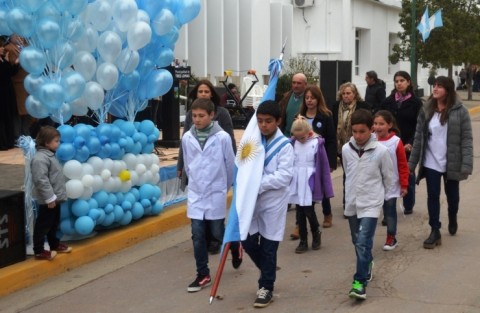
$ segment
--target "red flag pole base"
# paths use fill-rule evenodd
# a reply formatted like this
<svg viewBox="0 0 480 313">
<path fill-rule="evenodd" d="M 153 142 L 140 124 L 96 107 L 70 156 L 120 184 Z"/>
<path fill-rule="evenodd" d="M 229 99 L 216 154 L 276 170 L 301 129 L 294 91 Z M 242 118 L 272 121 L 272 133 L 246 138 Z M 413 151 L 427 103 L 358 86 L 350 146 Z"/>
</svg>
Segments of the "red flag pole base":
<svg viewBox="0 0 480 313">
<path fill-rule="evenodd" d="M 221 258 L 214 281 L 210 294 L 209 304 L 212 304 L 213 301 L 216 295 L 216 294 L 220 281 L 223 271 L 224 267 L 230 248 L 230 242 L 227 242 L 224 247 L 223 250 Z"/>
</svg>

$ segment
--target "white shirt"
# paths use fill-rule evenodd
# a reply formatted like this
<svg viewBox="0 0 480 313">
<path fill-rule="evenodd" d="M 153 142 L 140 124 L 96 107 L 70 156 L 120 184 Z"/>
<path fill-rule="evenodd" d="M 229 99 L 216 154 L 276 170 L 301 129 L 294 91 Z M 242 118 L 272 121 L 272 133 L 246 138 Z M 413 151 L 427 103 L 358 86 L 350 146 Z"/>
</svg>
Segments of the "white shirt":
<svg viewBox="0 0 480 313">
<path fill-rule="evenodd" d="M 447 139 L 448 123 L 445 123 L 445 125 L 441 125 L 440 120 L 440 113 L 435 112 L 432 118 L 429 123 L 429 131 L 428 144 L 426 149 L 424 165 L 426 167 L 442 173 L 446 172 L 447 156 Z"/>
</svg>

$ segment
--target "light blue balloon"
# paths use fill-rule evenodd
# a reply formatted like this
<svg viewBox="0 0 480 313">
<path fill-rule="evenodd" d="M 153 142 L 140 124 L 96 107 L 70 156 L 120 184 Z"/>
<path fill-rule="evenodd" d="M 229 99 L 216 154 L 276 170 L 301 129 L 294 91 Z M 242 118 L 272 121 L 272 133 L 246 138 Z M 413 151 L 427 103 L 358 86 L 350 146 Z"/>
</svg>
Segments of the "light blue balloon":
<svg viewBox="0 0 480 313">
<path fill-rule="evenodd" d="M 0 34 L 9 36 L 13 34 L 13 32 L 8 25 L 8 23 L 7 19 L 8 13 L 6 9 L 0 8 Z"/>
<path fill-rule="evenodd" d="M 75 222 L 75 229 L 79 235 L 88 235 L 92 233 L 95 226 L 95 222 L 94 221 L 91 217 L 87 216 L 83 216 L 78 218 Z"/>
<path fill-rule="evenodd" d="M 50 20 L 54 21 L 60 25 L 63 17 L 61 12 L 57 10 L 53 4 L 49 1 L 47 1 L 40 7 L 36 13 L 36 20 L 44 20 L 42 19 Z"/>
<path fill-rule="evenodd" d="M 140 123 L 139 128 L 138 130 L 148 136 L 149 135 L 154 131 L 155 125 L 152 120 L 145 120 L 141 122 Z"/>
<path fill-rule="evenodd" d="M 114 206 L 114 210 L 113 212 L 115 217 L 114 221 L 117 222 L 119 222 L 123 217 L 125 212 L 124 211 L 120 205 L 116 205 Z"/>
<path fill-rule="evenodd" d="M 171 48 L 165 48 L 161 50 L 156 59 L 156 61 L 155 61 L 158 67 L 165 67 L 171 64 L 174 59 L 174 54 Z"/>
<path fill-rule="evenodd" d="M 40 45 L 44 48 L 49 49 L 53 47 L 57 43 L 60 38 L 60 25 L 55 22 L 55 21 L 47 19 L 42 19 L 44 20 L 39 21 L 36 27 L 36 33 L 38 37 Z"/>
<path fill-rule="evenodd" d="M 74 219 L 70 218 L 64 218 L 66 219 L 62 219 L 60 223 L 60 228 L 61 232 L 67 235 L 72 236 L 77 234 L 75 227 Z"/>
<path fill-rule="evenodd" d="M 173 50 L 174 45 L 178 39 L 179 35 L 178 29 L 175 25 L 168 33 L 162 36 L 158 37 L 158 39 L 157 39 L 162 45 L 170 48 Z"/>
<path fill-rule="evenodd" d="M 180 23 L 185 24 L 189 22 L 195 18 L 199 13 L 201 8 L 201 5 L 200 0 L 182 0 L 184 1 L 179 1 L 179 7 L 176 13 L 177 18 Z"/>
<path fill-rule="evenodd" d="M 159 201 L 156 201 L 152 207 L 151 214 L 156 215 L 160 214 L 163 210 L 164 209 L 164 205 Z"/>
<path fill-rule="evenodd" d="M 108 214 L 113 213 L 114 209 L 114 204 L 110 203 L 109 203 L 105 206 L 104 210 L 106 214 Z"/>
<path fill-rule="evenodd" d="M 90 137 L 87 141 L 86 145 L 92 155 L 97 153 L 99 152 L 101 148 L 101 144 L 99 139 L 96 137 Z"/>
<path fill-rule="evenodd" d="M 138 8 L 143 10 L 148 13 L 149 16 L 152 17 L 161 9 L 163 5 L 163 1 L 149 0 L 137 0 L 137 2 Z"/>
<path fill-rule="evenodd" d="M 131 223 L 133 217 L 131 212 L 130 211 L 126 211 L 122 217 L 119 222 L 119 224 L 123 226 Z"/>
<path fill-rule="evenodd" d="M 39 49 L 32 46 L 28 46 L 23 48 L 20 54 L 19 60 L 22 67 L 29 73 L 35 75 L 40 75 L 44 70 L 46 66 L 46 58 L 44 53 Z"/>
<path fill-rule="evenodd" d="M 81 136 L 86 140 L 90 139 L 91 133 L 91 132 L 88 126 L 84 124 L 81 123 L 76 125 L 72 127 L 75 129 L 76 133 L 77 136 Z"/>
<path fill-rule="evenodd" d="M 149 154 L 153 152 L 155 145 L 154 147 L 154 143 L 145 143 L 147 144 L 143 145 L 142 152 L 140 153 L 145 154 Z"/>
<path fill-rule="evenodd" d="M 48 1 L 49 0 L 20 0 L 22 1 L 18 1 L 18 5 L 23 9 L 31 13 L 37 11 L 42 5 Z"/>
<path fill-rule="evenodd" d="M 108 193 L 102 190 L 93 194 L 92 197 L 94 199 L 97 201 L 99 207 L 104 207 L 107 205 L 108 201 Z"/>
<path fill-rule="evenodd" d="M 32 116 L 38 119 L 45 118 L 49 116 L 49 112 L 47 108 L 34 96 L 33 95 L 29 95 L 26 100 L 25 105 L 27 112 Z"/>
<path fill-rule="evenodd" d="M 147 98 L 150 99 L 158 97 L 163 95 L 167 93 L 171 88 L 173 84 L 173 78 L 170 72 L 164 69 L 159 69 L 152 72 L 147 79 Z"/>
<path fill-rule="evenodd" d="M 51 115 L 51 119 L 57 123 L 62 124 L 68 122 L 71 118 L 73 114 L 72 111 L 71 107 L 69 103 L 63 103 L 58 110 L 50 110 Z"/>
<path fill-rule="evenodd" d="M 97 225 L 101 225 L 105 219 L 106 213 L 105 215 L 105 211 L 103 209 L 99 209 L 100 216 L 99 217 L 96 221 Z"/>
<path fill-rule="evenodd" d="M 112 212 L 104 214 L 106 215 L 102 223 L 101 224 L 102 226 L 107 227 L 111 226 L 114 222 L 115 218 L 115 216 L 113 212 Z"/>
<path fill-rule="evenodd" d="M 38 94 L 40 87 L 45 81 L 45 76 L 41 75 L 28 74 L 25 78 L 23 83 L 26 90 L 30 95 L 38 96 Z"/>
<path fill-rule="evenodd" d="M 132 217 L 134 220 L 138 220 L 139 219 L 143 216 L 145 212 L 143 207 L 139 202 L 135 202 L 133 205 L 132 210 L 131 208 Z"/>
<path fill-rule="evenodd" d="M 7 16 L 7 22 L 10 29 L 15 33 L 23 37 L 30 37 L 32 34 L 35 28 L 33 15 L 21 8 L 18 7 L 11 9 Z"/>
<path fill-rule="evenodd" d="M 79 148 L 77 148 L 75 156 L 75 159 L 82 163 L 86 162 L 90 156 L 90 152 L 88 148 L 89 147 L 83 146 Z"/>
<path fill-rule="evenodd" d="M 154 186 L 149 184 L 144 184 L 139 188 L 140 196 L 141 199 L 148 199 L 152 198 L 155 194 Z"/>
<path fill-rule="evenodd" d="M 56 155 L 59 160 L 63 162 L 66 162 L 74 158 L 76 150 L 72 143 L 62 143 L 56 151 Z"/>
<path fill-rule="evenodd" d="M 78 199 L 79 200 L 75 200 L 72 205 L 71 208 L 73 214 L 78 217 L 85 216 L 87 215 L 90 209 L 89 204 L 86 200 Z"/>
<path fill-rule="evenodd" d="M 46 82 L 40 87 L 39 94 L 39 99 L 42 103 L 44 105 L 51 111 L 59 109 L 65 100 L 65 94 L 63 88 L 60 84 L 53 82 Z"/>
<path fill-rule="evenodd" d="M 60 125 L 57 129 L 60 133 L 60 137 L 61 143 L 73 143 L 75 140 L 77 136 L 76 135 L 75 130 L 72 126 L 68 125 Z"/>
<path fill-rule="evenodd" d="M 88 216 L 94 220 L 95 221 L 96 221 L 100 218 L 101 212 L 100 214 L 100 210 L 96 209 L 90 209 L 89 213 L 88 211 Z"/>
<path fill-rule="evenodd" d="M 141 199 L 140 202 L 143 207 L 143 208 L 147 210 L 149 208 L 151 208 L 151 203 L 149 199 Z"/>
<path fill-rule="evenodd" d="M 81 74 L 75 71 L 71 71 L 63 75 L 61 79 L 61 84 L 64 90 L 65 94 L 65 101 L 69 102 L 74 100 L 80 97 L 83 93 L 85 89 L 85 84 L 86 86 L 85 80 Z"/>
<path fill-rule="evenodd" d="M 134 70 L 133 72 L 123 75 L 122 76 L 120 80 L 120 85 L 126 90 L 136 90 L 140 82 L 140 75 L 138 71 Z"/>
<path fill-rule="evenodd" d="M 83 9 L 87 6 L 88 0 L 50 0 L 57 9 L 61 12 L 67 11 L 72 14 L 77 14 L 83 11 Z"/>
<path fill-rule="evenodd" d="M 174 25 L 175 18 L 173 14 L 170 10 L 166 9 L 162 9 L 154 18 L 151 22 L 152 28 L 155 33 L 160 36 L 167 34 L 170 31 Z"/>
</svg>

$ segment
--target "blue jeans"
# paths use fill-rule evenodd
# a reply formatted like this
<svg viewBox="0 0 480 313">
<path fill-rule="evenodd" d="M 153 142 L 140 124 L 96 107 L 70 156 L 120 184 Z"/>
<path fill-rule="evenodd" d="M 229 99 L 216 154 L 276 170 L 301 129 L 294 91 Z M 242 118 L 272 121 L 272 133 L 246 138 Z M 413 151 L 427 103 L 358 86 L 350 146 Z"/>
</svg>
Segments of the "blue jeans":
<svg viewBox="0 0 480 313">
<path fill-rule="evenodd" d="M 397 198 L 391 198 L 393 199 L 386 200 L 384 201 L 383 208 L 384 217 L 387 224 L 387 234 L 395 236 L 396 235 L 397 227 L 397 219 L 396 202 Z"/>
<path fill-rule="evenodd" d="M 408 190 L 407 188 L 408 193 L 403 198 L 403 205 L 405 210 L 408 211 L 412 211 L 415 204 L 415 190 L 416 178 L 415 174 L 409 174 L 408 186 Z"/>
<path fill-rule="evenodd" d="M 279 241 L 274 241 L 264 238 L 258 233 L 251 235 L 247 236 L 246 240 L 242 241 L 242 245 L 245 251 L 250 257 L 260 271 L 260 277 L 258 281 L 259 289 L 264 288 L 273 292 L 276 278 L 277 252 L 279 245 Z"/>
<path fill-rule="evenodd" d="M 220 242 L 224 241 L 223 240 L 224 232 L 224 219 L 212 220 L 203 220 L 191 219 L 191 224 L 192 238 L 194 251 L 194 255 L 196 263 L 197 274 L 202 276 L 211 274 L 208 267 L 208 255 L 206 237 L 206 228 L 207 223 L 211 231 L 213 237 Z"/>
<path fill-rule="evenodd" d="M 446 173 L 441 173 L 432 169 L 424 168 L 427 187 L 427 204 L 429 215 L 429 225 L 434 229 L 441 229 L 440 214 L 440 202 L 441 180 L 443 175 L 445 193 L 447 198 L 448 208 L 448 217 L 456 216 L 458 212 L 460 196 L 459 195 L 459 181 L 449 180 L 446 177 Z"/>
<path fill-rule="evenodd" d="M 361 218 L 357 218 L 357 216 L 349 216 L 348 218 L 352 240 L 354 245 L 357 259 L 356 266 L 356 272 L 352 278 L 362 283 L 366 286 L 367 282 L 370 262 L 373 260 L 372 252 L 373 242 L 377 222 L 377 218 L 371 218 L 367 217 Z"/>
</svg>

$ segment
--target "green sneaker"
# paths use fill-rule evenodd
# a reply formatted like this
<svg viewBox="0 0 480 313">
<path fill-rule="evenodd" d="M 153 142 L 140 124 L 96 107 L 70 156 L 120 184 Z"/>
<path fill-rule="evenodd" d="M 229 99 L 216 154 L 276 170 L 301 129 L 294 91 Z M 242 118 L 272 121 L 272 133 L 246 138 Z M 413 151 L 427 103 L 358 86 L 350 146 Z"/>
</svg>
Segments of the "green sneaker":
<svg viewBox="0 0 480 313">
<path fill-rule="evenodd" d="M 358 299 L 365 300 L 366 298 L 366 291 L 363 283 L 360 282 L 356 280 L 354 280 L 352 284 L 352 288 L 349 293 L 349 297 L 354 299 Z"/>
</svg>

